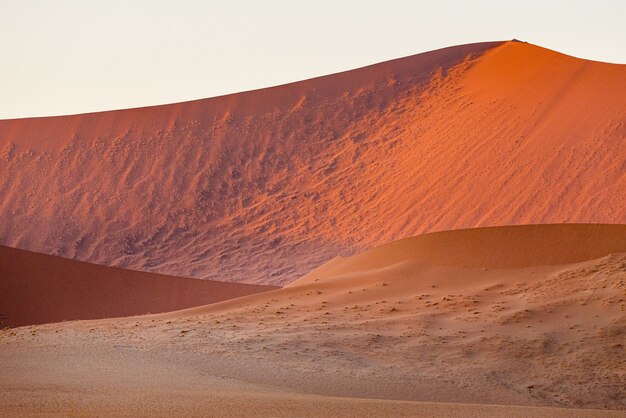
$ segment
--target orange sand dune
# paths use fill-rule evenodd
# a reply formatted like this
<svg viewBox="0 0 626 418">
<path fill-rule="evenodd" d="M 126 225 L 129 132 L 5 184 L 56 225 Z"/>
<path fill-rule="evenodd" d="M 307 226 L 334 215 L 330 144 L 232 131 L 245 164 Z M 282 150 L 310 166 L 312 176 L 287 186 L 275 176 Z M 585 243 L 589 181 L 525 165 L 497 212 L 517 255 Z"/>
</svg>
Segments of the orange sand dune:
<svg viewBox="0 0 626 418">
<path fill-rule="evenodd" d="M 624 416 L 626 391 L 624 336 L 626 332 L 626 225 L 573 225 L 565 224 L 487 228 L 436 233 L 394 242 L 349 258 L 337 259 L 284 288 L 181 311 L 138 317 L 53 324 L 0 331 L 0 408 L 10 414 L 35 415 L 42 412 L 115 415 L 308 416 L 495 416 L 576 417 Z M 537 409 L 530 406 L 557 407 L 561 409 Z"/>
<path fill-rule="evenodd" d="M 273 289 L 273 287 L 182 278 L 102 266 L 0 246 L 0 325 L 19 326 L 68 320 L 105 318 L 171 311 L 242 296 Z"/>
<path fill-rule="evenodd" d="M 361 272 L 378 272 L 377 276 L 384 276 L 388 273 L 386 269 L 411 263 L 414 270 L 419 270 L 421 266 L 503 269 L 522 268 L 536 266 L 561 265 L 581 262 L 596 259 L 610 254 L 626 252 L 626 225 L 586 224 L 551 224 L 470 229 L 432 233 L 405 239 L 381 246 L 352 257 L 334 259 L 290 284 L 294 286 L 320 281 L 336 282 L 340 277 L 357 274 Z"/>
<path fill-rule="evenodd" d="M 469 227 L 537 223 L 626 223 L 626 66 L 575 59 L 525 42 L 495 42 L 447 48 L 347 72 L 278 87 L 179 104 L 71 116 L 0 121 L 0 244 L 109 265 L 183 276 L 243 282 L 285 284 L 339 254 L 345 255 L 420 233 Z"/>
</svg>

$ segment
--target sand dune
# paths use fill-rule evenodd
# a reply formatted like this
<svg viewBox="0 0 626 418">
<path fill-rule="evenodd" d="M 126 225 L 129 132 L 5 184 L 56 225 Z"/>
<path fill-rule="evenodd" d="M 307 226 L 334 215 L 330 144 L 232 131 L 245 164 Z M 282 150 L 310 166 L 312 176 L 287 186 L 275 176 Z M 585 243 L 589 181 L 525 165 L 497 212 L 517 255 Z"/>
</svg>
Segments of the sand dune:
<svg viewBox="0 0 626 418">
<path fill-rule="evenodd" d="M 18 326 L 81 319 L 106 318 L 172 311 L 273 289 L 273 287 L 182 278 L 108 267 L 0 246 L 0 326 Z"/>
<path fill-rule="evenodd" d="M 296 286 L 319 281 L 337 282 L 343 276 L 380 271 L 380 276 L 387 274 L 389 268 L 410 264 L 418 270 L 420 265 L 429 266 L 475 268 L 506 269 L 568 264 L 600 258 L 609 254 L 626 252 L 626 225 L 580 224 L 551 224 L 484 228 L 449 231 L 427 234 L 398 241 L 375 248 L 353 257 L 338 257 L 290 284 Z"/>
<path fill-rule="evenodd" d="M 43 410 L 146 414 L 232 414 L 235 407 L 242 416 L 262 415 L 283 416 L 303 415 L 348 416 L 358 410 L 373 416 L 624 416 L 626 377 L 623 371 L 626 298 L 626 225 L 562 225 L 485 228 L 428 234 L 385 245 L 353 257 L 334 260 L 287 287 L 182 311 L 139 317 L 54 324 L 0 332 L 0 391 L 6 410 L 28 414 Z M 567 409 L 535 409 L 528 406 L 571 408 Z M 600 411 L 593 408 L 609 408 L 617 411 Z"/>
<path fill-rule="evenodd" d="M 626 67 L 577 59 L 525 43 L 495 42 L 448 48 L 342 73 L 268 89 L 179 104 L 71 116 L 0 121 L 0 244 L 102 264 L 174 275 L 241 282 L 285 284 L 332 258 L 421 233 L 471 227 L 537 223 L 626 223 L 626 147 L 622 146 L 626 130 Z"/>
</svg>

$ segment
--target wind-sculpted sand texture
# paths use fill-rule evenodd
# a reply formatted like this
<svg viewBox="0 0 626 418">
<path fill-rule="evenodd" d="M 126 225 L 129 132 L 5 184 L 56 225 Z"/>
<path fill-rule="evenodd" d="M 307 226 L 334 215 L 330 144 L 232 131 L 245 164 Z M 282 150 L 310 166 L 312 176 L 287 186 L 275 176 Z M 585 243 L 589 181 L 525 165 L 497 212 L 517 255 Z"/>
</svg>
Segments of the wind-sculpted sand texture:
<svg viewBox="0 0 626 418">
<path fill-rule="evenodd" d="M 626 223 L 626 66 L 581 60 L 521 42 L 496 42 L 448 48 L 338 74 L 267 89 L 172 105 L 70 116 L 0 121 L 0 244 L 102 264 L 173 275 L 228 281 L 284 285 L 332 258 L 421 233 L 469 227 L 537 223 Z"/>
</svg>

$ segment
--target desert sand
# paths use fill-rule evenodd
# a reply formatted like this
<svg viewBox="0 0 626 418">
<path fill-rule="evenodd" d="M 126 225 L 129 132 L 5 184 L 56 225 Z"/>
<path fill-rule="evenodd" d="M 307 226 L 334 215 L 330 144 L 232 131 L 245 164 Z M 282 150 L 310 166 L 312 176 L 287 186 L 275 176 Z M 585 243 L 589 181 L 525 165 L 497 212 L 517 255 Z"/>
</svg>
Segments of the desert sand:
<svg viewBox="0 0 626 418">
<path fill-rule="evenodd" d="M 626 225 L 586 225 L 564 224 L 484 228 L 427 234 L 383 245 L 355 256 L 336 258 L 286 287 L 181 311 L 125 318 L 78 321 L 8 329 L 0 332 L 0 403 L 3 413 L 15 416 L 42 413 L 120 415 L 302 416 L 625 417 L 626 381 L 624 338 L 626 331 Z"/>
<path fill-rule="evenodd" d="M 626 417 L 626 66 L 578 59 L 527 43 L 512 41 L 456 46 L 305 81 L 265 89 L 176 104 L 68 116 L 0 120 L 0 416 L 213 416 Z"/>
<path fill-rule="evenodd" d="M 0 121 L 0 244 L 94 263 L 178 276 L 283 286 L 338 255 L 347 256 L 382 244 L 422 233 L 483 226 L 544 223 L 626 223 L 626 146 L 626 66 L 581 60 L 523 42 L 490 42 L 443 49 L 341 73 L 272 88 L 171 105 L 77 115 Z"/>
</svg>

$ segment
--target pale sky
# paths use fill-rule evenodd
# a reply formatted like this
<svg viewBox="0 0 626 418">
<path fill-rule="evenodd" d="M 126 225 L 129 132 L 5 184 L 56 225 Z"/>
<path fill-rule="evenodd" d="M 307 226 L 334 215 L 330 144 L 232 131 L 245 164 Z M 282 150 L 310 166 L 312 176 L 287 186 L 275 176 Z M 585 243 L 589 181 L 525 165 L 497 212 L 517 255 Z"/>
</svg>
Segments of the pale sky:
<svg viewBox="0 0 626 418">
<path fill-rule="evenodd" d="M 220 1 L 146 0 L 0 0 L 0 119 L 79 113 L 168 103 L 214 96 L 286 83 L 345 70 L 444 47 L 467 43 L 516 38 L 579 57 L 622 64 L 626 63 L 626 0 L 471 0 L 387 1 L 295 0 Z"/>
</svg>

